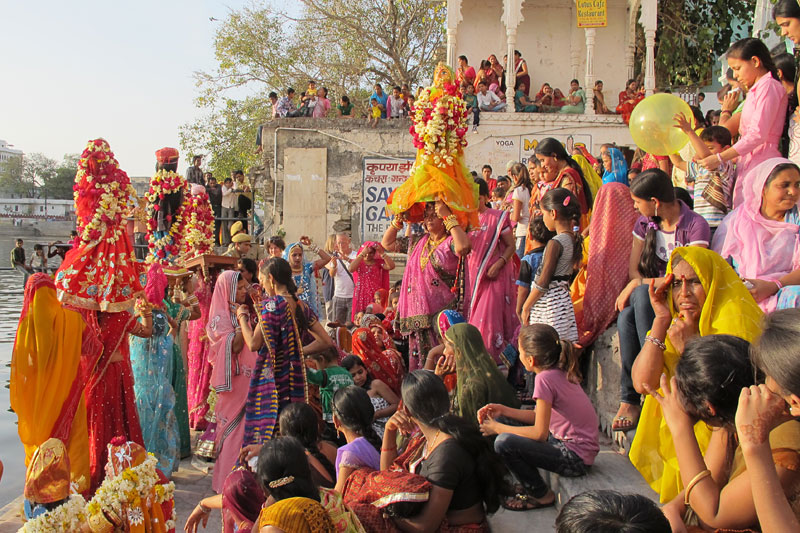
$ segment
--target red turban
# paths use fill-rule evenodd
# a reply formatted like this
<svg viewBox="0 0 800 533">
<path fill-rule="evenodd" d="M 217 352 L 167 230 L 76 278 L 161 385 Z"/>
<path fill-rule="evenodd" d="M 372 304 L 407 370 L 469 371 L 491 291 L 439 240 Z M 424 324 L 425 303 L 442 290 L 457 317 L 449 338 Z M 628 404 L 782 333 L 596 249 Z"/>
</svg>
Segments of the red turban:
<svg viewBox="0 0 800 533">
<path fill-rule="evenodd" d="M 177 149 L 169 147 L 165 147 L 155 152 L 157 161 L 160 164 L 165 164 L 176 163 L 179 158 L 179 153 Z"/>
</svg>

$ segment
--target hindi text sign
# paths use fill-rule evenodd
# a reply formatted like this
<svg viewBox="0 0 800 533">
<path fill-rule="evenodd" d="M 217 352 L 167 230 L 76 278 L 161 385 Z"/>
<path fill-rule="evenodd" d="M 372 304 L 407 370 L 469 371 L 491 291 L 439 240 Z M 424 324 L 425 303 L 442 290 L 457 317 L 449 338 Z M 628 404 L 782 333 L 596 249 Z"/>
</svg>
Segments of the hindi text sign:
<svg viewBox="0 0 800 533">
<path fill-rule="evenodd" d="M 415 159 L 400 159 L 364 158 L 363 165 L 363 189 L 361 223 L 361 241 L 380 241 L 391 220 L 391 214 L 387 212 L 386 202 L 393 190 L 403 183 L 408 177 Z"/>
</svg>

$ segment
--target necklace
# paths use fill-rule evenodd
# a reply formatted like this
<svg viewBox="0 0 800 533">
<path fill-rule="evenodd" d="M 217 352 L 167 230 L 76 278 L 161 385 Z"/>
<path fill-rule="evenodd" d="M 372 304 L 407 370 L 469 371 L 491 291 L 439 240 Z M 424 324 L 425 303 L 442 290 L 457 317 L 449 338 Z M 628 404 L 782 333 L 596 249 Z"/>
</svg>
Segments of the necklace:
<svg viewBox="0 0 800 533">
<path fill-rule="evenodd" d="M 447 238 L 447 234 L 438 239 L 434 240 L 432 236 L 429 234 L 420 258 L 420 266 L 423 271 L 426 266 L 431 259 L 433 254 L 440 244 Z"/>
<path fill-rule="evenodd" d="M 431 452 L 435 449 L 435 445 L 442 430 L 437 430 L 433 440 L 429 443 L 426 442 L 425 448 L 423 454 L 423 461 L 429 458 Z"/>
</svg>

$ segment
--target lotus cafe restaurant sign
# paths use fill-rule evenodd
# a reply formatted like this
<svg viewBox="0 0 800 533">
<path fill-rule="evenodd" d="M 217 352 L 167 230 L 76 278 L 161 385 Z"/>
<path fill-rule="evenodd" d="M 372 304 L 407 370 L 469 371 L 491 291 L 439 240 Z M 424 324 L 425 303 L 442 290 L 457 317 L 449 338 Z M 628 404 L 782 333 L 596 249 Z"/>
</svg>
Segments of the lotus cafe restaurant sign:
<svg viewBox="0 0 800 533">
<path fill-rule="evenodd" d="M 577 26 L 580 28 L 595 28 L 607 26 L 607 5 L 606 0 L 576 0 L 577 12 Z"/>
</svg>

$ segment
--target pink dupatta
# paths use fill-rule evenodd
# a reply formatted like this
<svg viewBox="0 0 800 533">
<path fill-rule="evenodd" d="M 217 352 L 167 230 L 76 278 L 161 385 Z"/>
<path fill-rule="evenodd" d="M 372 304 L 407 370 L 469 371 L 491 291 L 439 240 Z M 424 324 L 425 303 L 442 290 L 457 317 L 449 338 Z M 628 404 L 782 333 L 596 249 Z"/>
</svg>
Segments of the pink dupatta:
<svg viewBox="0 0 800 533">
<path fill-rule="evenodd" d="M 240 275 L 238 271 L 224 271 L 217 279 L 211 301 L 208 324 L 206 330 L 209 341 L 209 359 L 213 366 L 210 383 L 218 395 L 215 412 L 217 418 L 216 447 L 219 451 L 212 481 L 212 488 L 218 492 L 222 489 L 224 480 L 236 464 L 244 435 L 244 412 L 251 379 L 257 356 L 245 344 L 238 354 L 233 353 L 232 347 L 238 325 L 232 304 L 235 304 L 236 288 Z"/>
<path fill-rule="evenodd" d="M 761 213 L 762 193 L 768 178 L 776 166 L 793 162 L 783 158 L 773 158 L 765 161 L 754 168 L 743 191 L 745 200 L 724 219 L 714 236 L 712 248 L 724 258 L 732 257 L 738 274 L 744 278 L 768 280 L 775 280 L 800 267 L 800 246 L 799 237 L 800 227 L 791 223 L 766 219 Z M 777 305 L 777 294 L 759 302 L 759 306 L 766 312 L 774 311 Z"/>
<path fill-rule="evenodd" d="M 480 229 L 469 234 L 472 244 L 472 251 L 467 257 L 467 295 L 466 316 L 469 323 L 474 325 L 481 333 L 487 349 L 496 363 L 502 362 L 501 354 L 506 345 L 516 343 L 516 334 L 519 327 L 519 321 L 515 313 L 516 289 L 514 282 L 516 278 L 516 267 L 513 261 L 506 262 L 496 278 L 490 279 L 487 275 L 488 270 L 501 256 L 505 248 L 501 234 L 512 229 L 507 211 L 488 209 L 479 215 Z"/>
</svg>

